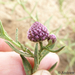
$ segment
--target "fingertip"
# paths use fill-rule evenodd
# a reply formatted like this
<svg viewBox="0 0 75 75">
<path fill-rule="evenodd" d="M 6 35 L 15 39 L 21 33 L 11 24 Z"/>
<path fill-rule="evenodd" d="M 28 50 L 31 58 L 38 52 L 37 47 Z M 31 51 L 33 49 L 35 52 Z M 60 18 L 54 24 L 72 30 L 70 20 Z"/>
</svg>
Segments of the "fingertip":
<svg viewBox="0 0 75 75">
<path fill-rule="evenodd" d="M 46 55 L 42 60 L 39 66 L 39 69 L 44 69 L 48 70 L 49 69 L 57 62 L 57 64 L 55 68 L 58 66 L 59 62 L 59 58 L 57 54 L 55 53 L 50 53 Z"/>
<path fill-rule="evenodd" d="M 31 75 L 52 75 L 46 70 L 39 70 L 33 74 Z"/>
<path fill-rule="evenodd" d="M 14 52 L 0 52 L 0 75 L 11 75 L 12 72 L 12 75 L 26 75 L 24 70 L 22 61 L 20 55 Z"/>
<path fill-rule="evenodd" d="M 5 39 L 0 38 L 0 52 L 4 52 L 11 51 L 13 50 L 9 47 L 10 46 L 6 44 L 4 40 Z"/>
</svg>

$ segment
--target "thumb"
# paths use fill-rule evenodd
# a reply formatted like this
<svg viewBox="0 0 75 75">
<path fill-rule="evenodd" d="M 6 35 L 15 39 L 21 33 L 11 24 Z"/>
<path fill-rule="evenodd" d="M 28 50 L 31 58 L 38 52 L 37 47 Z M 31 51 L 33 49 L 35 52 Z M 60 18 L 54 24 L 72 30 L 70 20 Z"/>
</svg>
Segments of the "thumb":
<svg viewBox="0 0 75 75">
<path fill-rule="evenodd" d="M 52 75 L 46 70 L 40 70 L 38 71 L 31 75 Z"/>
</svg>

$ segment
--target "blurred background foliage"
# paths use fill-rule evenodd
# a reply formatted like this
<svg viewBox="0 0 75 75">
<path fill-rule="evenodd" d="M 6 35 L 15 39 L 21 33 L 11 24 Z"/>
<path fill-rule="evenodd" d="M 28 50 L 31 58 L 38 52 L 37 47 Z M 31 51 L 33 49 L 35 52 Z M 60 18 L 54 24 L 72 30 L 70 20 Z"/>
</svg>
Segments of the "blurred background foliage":
<svg viewBox="0 0 75 75">
<path fill-rule="evenodd" d="M 62 22 L 60 23 L 61 25 L 57 26 L 56 28 L 54 27 L 55 29 L 50 30 L 51 22 L 54 17 L 54 15 L 52 15 L 48 16 L 44 22 L 39 20 L 41 19 L 40 17 L 42 16 L 38 16 L 38 13 L 42 14 L 41 11 L 36 11 L 37 6 L 38 8 L 39 1 L 33 0 L 29 1 L 33 3 L 34 1 L 34 5 L 32 9 L 28 10 L 27 6 L 28 2 L 28 0 L 15 0 L 17 1 L 13 0 L 4 0 L 6 1 L 0 0 L 0 4 L 3 5 L 14 4 L 14 5 L 11 11 L 12 15 L 15 11 L 17 6 L 20 5 L 23 9 L 28 15 L 24 17 L 20 18 L 18 18 L 15 20 L 22 22 L 24 19 L 24 21 L 28 19 L 30 19 L 31 23 L 35 22 L 33 21 L 38 21 L 43 23 L 48 29 L 51 35 L 51 33 L 52 33 L 56 35 L 57 37 L 56 47 L 54 48 L 59 48 L 59 47 L 64 45 L 65 47 L 62 51 L 58 53 L 58 54 L 60 58 L 60 64 L 57 70 L 56 69 L 54 75 L 57 74 L 55 75 L 60 75 L 62 74 L 58 74 L 58 70 L 59 71 L 63 72 L 62 71 L 68 72 L 67 71 L 71 72 L 75 72 L 75 11 L 74 13 L 74 17 L 69 17 L 69 14 L 68 13 L 70 10 L 67 12 L 64 11 L 68 9 L 68 8 L 65 9 L 64 5 L 66 6 L 67 3 L 65 3 L 69 1 L 69 2 L 73 0 L 54 0 L 57 2 L 59 13 L 60 13 L 62 17 L 60 18 L 64 19 L 63 18 L 66 20 L 65 23 L 61 24 L 63 23 Z M 34 48 L 33 43 L 32 43 L 28 41 L 27 40 L 24 44 L 29 48 L 32 50 L 34 50 Z M 43 3 L 40 8 L 44 9 L 43 8 Z M 70 34 L 69 31 L 72 31 Z M 47 1 L 51 2 L 49 0 Z M 50 11 L 52 11 L 51 8 Z M 58 19 L 59 21 L 57 22 L 61 21 Z M 61 67 L 64 66 L 64 68 Z M 35 11 L 35 15 L 34 13 Z M 45 14 L 47 14 L 46 12 Z M 72 35 L 73 33 L 73 37 Z M 46 8 L 46 5 L 45 6 Z M 48 10 L 47 11 L 48 13 Z M 43 18 L 42 19 L 43 21 Z M 62 21 L 64 20 L 61 20 Z M 63 25 L 64 24 L 64 27 Z"/>
</svg>

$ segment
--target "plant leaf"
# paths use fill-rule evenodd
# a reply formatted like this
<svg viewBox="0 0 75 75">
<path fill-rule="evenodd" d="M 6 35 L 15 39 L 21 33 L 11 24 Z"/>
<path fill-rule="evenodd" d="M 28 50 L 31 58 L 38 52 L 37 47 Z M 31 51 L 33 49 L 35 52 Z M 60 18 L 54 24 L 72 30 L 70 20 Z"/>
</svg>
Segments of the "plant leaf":
<svg viewBox="0 0 75 75">
<path fill-rule="evenodd" d="M 18 27 L 16 30 L 16 42 L 18 42 Z"/>
<path fill-rule="evenodd" d="M 10 42 L 6 41 L 5 41 L 12 49 L 13 50 L 17 53 L 27 57 L 31 57 L 32 56 L 19 50 L 14 47 Z"/>
<path fill-rule="evenodd" d="M 18 4 L 19 3 L 16 3 L 13 8 L 12 10 L 12 14 L 13 13 L 15 9 Z"/>
<path fill-rule="evenodd" d="M 39 64 L 39 54 L 38 47 L 38 43 L 36 43 L 36 45 L 34 55 L 34 63 L 33 74 L 36 70 L 37 71 Z"/>
<path fill-rule="evenodd" d="M 18 43 L 21 47 L 21 49 L 25 52 L 26 52 L 32 56 L 30 57 L 34 57 L 33 53 L 31 51 L 18 41 Z"/>
<path fill-rule="evenodd" d="M 62 75 L 59 73 L 61 72 L 56 70 L 54 71 L 56 75 Z"/>
<path fill-rule="evenodd" d="M 30 64 L 26 58 L 22 55 L 20 55 L 22 59 L 23 64 L 26 75 L 31 75 L 32 74 L 31 70 L 32 72 L 32 68 Z"/>
<path fill-rule="evenodd" d="M 2 22 L 0 20 L 0 37 L 4 37 L 4 29 L 2 25 Z"/>
<path fill-rule="evenodd" d="M 57 62 L 49 69 L 49 73 L 50 72 L 56 67 L 57 63 Z"/>
<path fill-rule="evenodd" d="M 2 38 L 8 40 L 9 38 L 9 37 L 4 29 L 1 21 L 0 22 L 0 38 Z"/>
<path fill-rule="evenodd" d="M 4 29 L 1 21 L 0 22 L 0 38 L 6 39 L 6 40 L 10 41 L 11 39 Z"/>
<path fill-rule="evenodd" d="M 59 7 L 61 12 L 62 12 L 62 8 L 63 2 L 65 0 L 58 0 L 59 2 Z"/>
<path fill-rule="evenodd" d="M 45 47 L 45 50 L 49 50 L 48 51 L 56 53 L 57 52 L 61 51 L 65 46 L 62 46 L 62 47 L 56 50 L 51 50 Z"/>
<path fill-rule="evenodd" d="M 16 1 L 20 4 L 21 4 L 21 1 L 19 0 Z"/>
<path fill-rule="evenodd" d="M 20 48 L 20 45 L 18 43 L 11 39 L 11 38 L 4 29 L 0 20 L 0 38 L 2 38 L 9 41 L 15 45 Z"/>
</svg>

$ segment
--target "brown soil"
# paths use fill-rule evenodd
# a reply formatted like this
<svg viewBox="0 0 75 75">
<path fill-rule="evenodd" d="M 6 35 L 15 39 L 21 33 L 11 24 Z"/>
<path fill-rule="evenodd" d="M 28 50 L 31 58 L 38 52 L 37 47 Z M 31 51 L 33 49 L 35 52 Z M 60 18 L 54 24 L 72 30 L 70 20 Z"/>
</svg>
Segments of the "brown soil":
<svg viewBox="0 0 75 75">
<path fill-rule="evenodd" d="M 9 0 L 1 0 L 6 2 L 6 4 L 0 4 L 0 19 L 2 22 L 4 27 L 7 32 L 11 37 L 12 38 L 15 40 L 15 32 L 17 27 L 19 30 L 19 41 L 24 44 L 30 41 L 27 38 L 27 32 L 32 23 L 31 19 L 21 20 L 23 21 L 18 21 L 18 19 L 25 17 L 29 16 L 28 15 L 19 4 L 17 7 L 16 7 L 14 12 L 12 14 L 12 10 L 16 2 L 13 0 L 11 0 L 13 2 L 9 3 L 8 2 Z M 61 13 L 60 13 L 58 0 L 40 0 L 37 5 L 36 9 L 35 9 L 33 14 L 34 16 L 37 10 L 38 12 L 39 21 L 43 24 L 46 20 L 52 16 L 53 16 L 53 17 L 50 22 L 50 30 L 52 30 L 57 29 L 61 24 L 62 26 L 62 27 L 60 31 L 58 37 L 59 35 L 61 39 L 62 38 L 68 33 L 69 33 L 69 39 L 70 37 L 73 42 L 75 39 L 75 34 L 72 29 L 69 22 L 69 24 L 67 24 L 67 19 L 63 17 Z M 75 24 L 73 21 L 73 20 L 75 17 L 75 0 L 65 0 L 63 3 L 63 7 L 61 8 L 65 11 L 64 12 L 68 17 L 68 21 L 72 22 L 73 27 Z M 69 62 L 65 59 L 67 58 L 65 54 L 63 55 L 61 55 L 60 58 L 60 64 L 57 70 L 60 71 L 64 71 L 65 68 L 68 63 Z M 31 11 L 35 4 L 35 0 L 28 0 L 26 4 L 26 8 L 27 7 L 29 11 Z M 74 66 L 74 70 L 75 72 L 75 68 Z"/>
</svg>

